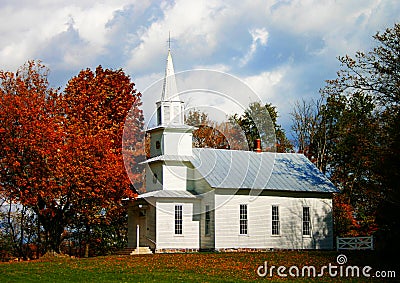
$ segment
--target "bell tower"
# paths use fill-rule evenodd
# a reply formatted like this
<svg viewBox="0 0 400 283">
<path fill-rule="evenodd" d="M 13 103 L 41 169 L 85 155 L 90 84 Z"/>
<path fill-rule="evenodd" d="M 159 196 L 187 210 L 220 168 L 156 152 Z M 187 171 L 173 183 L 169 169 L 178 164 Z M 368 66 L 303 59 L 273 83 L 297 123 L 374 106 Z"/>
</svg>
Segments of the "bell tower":
<svg viewBox="0 0 400 283">
<path fill-rule="evenodd" d="M 187 190 L 187 163 L 192 153 L 192 133 L 195 128 L 184 124 L 184 104 L 179 95 L 170 48 L 168 52 L 161 96 L 161 100 L 156 102 L 156 126 L 146 131 L 150 134 L 150 158 L 144 163 L 147 163 L 146 170 L 146 192 L 157 190 Z"/>
<path fill-rule="evenodd" d="M 184 106 L 178 94 L 174 69 L 172 58 L 170 50 L 168 50 L 168 53 L 162 91 L 161 100 L 156 103 L 157 107 L 157 126 L 166 125 L 180 125 L 184 124 Z"/>
</svg>

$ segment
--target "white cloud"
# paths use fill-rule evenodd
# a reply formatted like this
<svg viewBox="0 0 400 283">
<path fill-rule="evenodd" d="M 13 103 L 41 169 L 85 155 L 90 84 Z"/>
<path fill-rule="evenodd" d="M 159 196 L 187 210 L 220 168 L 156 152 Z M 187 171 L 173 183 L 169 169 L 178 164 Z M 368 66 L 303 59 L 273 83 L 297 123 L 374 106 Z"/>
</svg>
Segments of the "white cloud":
<svg viewBox="0 0 400 283">
<path fill-rule="evenodd" d="M 223 0 L 194 1 L 180 0 L 173 1 L 135 0 L 100 1 L 84 0 L 38 0 L 1 0 L 0 17 L 3 23 L 0 27 L 0 69 L 15 69 L 29 59 L 41 59 L 50 66 L 52 74 L 62 76 L 83 68 L 109 64 L 116 68 L 123 67 L 136 83 L 138 89 L 142 90 L 152 82 L 162 77 L 165 65 L 168 31 L 173 38 L 172 49 L 176 71 L 194 68 L 201 68 L 233 73 L 244 80 L 260 95 L 263 102 L 270 102 L 277 106 L 281 116 L 288 116 L 291 101 L 306 95 L 317 95 L 323 80 L 333 78 L 338 67 L 336 59 L 338 55 L 353 54 L 357 50 L 368 50 L 372 45 L 371 36 L 377 31 L 392 26 L 398 19 L 400 8 L 397 0 L 364 0 L 360 1 L 330 0 L 294 0 L 290 1 L 258 0 L 227 1 Z M 146 106 L 148 97 L 143 97 L 144 107 L 154 108 L 153 102 Z M 209 80 L 218 89 L 217 83 L 225 83 Z M 63 83 L 70 78 L 62 78 Z"/>
<path fill-rule="evenodd" d="M 242 67 L 248 63 L 253 57 L 256 51 L 258 46 L 267 46 L 268 32 L 265 28 L 260 28 L 262 29 L 256 28 L 258 29 L 253 29 L 249 31 L 252 37 L 252 42 L 248 51 L 242 59 L 241 58 L 240 65 Z"/>
<path fill-rule="evenodd" d="M 267 14 L 271 24 L 290 34 L 298 36 L 312 36 L 324 39 L 325 45 L 316 55 L 332 56 L 335 57 L 339 55 L 352 54 L 364 46 L 369 46 L 371 42 L 370 39 L 377 29 L 387 27 L 392 24 L 397 16 L 393 16 L 393 21 L 388 21 L 387 15 L 390 13 L 398 13 L 400 7 L 396 0 L 382 1 L 371 0 L 355 1 L 311 0 L 307 1 L 295 0 L 277 6 L 269 10 Z"/>
<path fill-rule="evenodd" d="M 276 89 L 275 91 L 276 86 L 280 84 L 285 75 L 286 71 L 284 68 L 278 70 L 270 72 L 262 72 L 258 74 L 250 76 L 243 78 L 244 81 L 257 93 L 261 100 L 265 102 L 271 100 L 276 93 Z"/>
<path fill-rule="evenodd" d="M 16 1 L 11 2 L 0 9 L 0 17 L 5 24 L 1 25 L 0 30 L 0 60 L 2 67 L 15 69 L 29 59 L 36 59 L 37 54 L 43 54 L 45 48 L 47 43 L 51 42 L 53 38 L 67 31 L 71 24 L 78 33 L 81 41 L 85 43 L 81 50 L 76 50 L 72 44 L 71 49 L 76 52 L 70 52 L 64 56 L 68 64 L 77 64 L 80 62 L 88 62 L 88 58 L 94 58 L 104 51 L 104 46 L 107 42 L 107 34 L 106 23 L 112 18 L 115 11 L 122 8 L 128 1 L 115 1 L 95 3 L 90 1 Z M 68 44 L 68 42 L 60 44 Z"/>
<path fill-rule="evenodd" d="M 218 1 L 196 1 L 178 0 L 172 5 L 162 2 L 163 11 L 158 21 L 153 22 L 150 26 L 139 29 L 137 33 L 140 39 L 140 44 L 132 49 L 131 56 L 127 67 L 132 70 L 141 69 L 141 71 L 152 70 L 160 61 L 160 59 L 165 57 L 167 45 L 166 42 L 169 32 L 171 32 L 173 53 L 177 53 L 177 46 L 183 46 L 179 50 L 180 55 L 194 59 L 209 55 L 218 47 L 218 32 L 216 28 L 215 22 L 219 20 L 218 15 L 224 9 L 224 5 Z"/>
<path fill-rule="evenodd" d="M 230 72 L 231 68 L 229 65 L 223 64 L 212 64 L 210 65 L 195 65 L 194 64 L 193 69 L 204 69 L 217 71 L 222 72 Z"/>
<path fill-rule="evenodd" d="M 298 98 L 299 92 L 296 91 L 296 81 L 292 80 L 293 67 L 291 64 L 287 64 L 269 72 L 263 72 L 243 78 L 243 79 L 255 92 L 259 97 L 262 104 L 270 103 L 274 106 L 276 106 L 279 115 L 278 122 L 287 125 L 290 119 L 289 114 L 294 103 Z"/>
</svg>

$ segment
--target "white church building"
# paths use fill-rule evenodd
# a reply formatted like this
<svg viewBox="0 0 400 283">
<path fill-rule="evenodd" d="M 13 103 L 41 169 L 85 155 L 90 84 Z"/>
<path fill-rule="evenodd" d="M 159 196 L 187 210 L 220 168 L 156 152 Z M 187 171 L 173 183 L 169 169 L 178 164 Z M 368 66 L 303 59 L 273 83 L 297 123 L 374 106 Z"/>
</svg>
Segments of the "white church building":
<svg viewBox="0 0 400 283">
<path fill-rule="evenodd" d="M 213 250 L 218 251 L 286 249 L 333 249 L 332 195 L 339 191 L 303 154 L 243 151 L 192 147 L 192 133 L 195 128 L 184 124 L 184 105 L 177 90 L 171 53 L 168 52 L 167 63 L 161 100 L 156 103 L 157 111 L 157 125 L 147 130 L 150 135 L 150 157 L 145 161 L 146 169 L 146 191 L 128 204 L 128 248 L 148 247 L 154 252 L 161 252 Z"/>
</svg>

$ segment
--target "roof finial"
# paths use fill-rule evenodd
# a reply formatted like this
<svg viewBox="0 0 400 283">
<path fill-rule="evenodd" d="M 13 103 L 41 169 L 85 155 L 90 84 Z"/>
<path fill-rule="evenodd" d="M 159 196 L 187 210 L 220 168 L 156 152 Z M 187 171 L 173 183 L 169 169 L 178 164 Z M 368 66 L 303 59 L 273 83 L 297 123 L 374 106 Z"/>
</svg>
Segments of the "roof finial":
<svg viewBox="0 0 400 283">
<path fill-rule="evenodd" d="M 167 43 L 168 41 L 168 51 L 170 51 L 171 42 L 170 31 L 169 32 L 169 37 Z"/>
</svg>

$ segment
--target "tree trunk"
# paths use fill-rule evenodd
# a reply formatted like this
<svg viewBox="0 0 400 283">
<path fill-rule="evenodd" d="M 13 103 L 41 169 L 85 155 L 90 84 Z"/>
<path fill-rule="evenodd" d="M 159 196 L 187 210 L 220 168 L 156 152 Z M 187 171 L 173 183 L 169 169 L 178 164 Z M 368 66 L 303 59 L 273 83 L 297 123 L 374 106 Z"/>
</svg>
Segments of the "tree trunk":
<svg viewBox="0 0 400 283">
<path fill-rule="evenodd" d="M 84 257 L 87 258 L 89 257 L 89 253 L 90 243 L 89 244 L 90 238 L 90 226 L 88 225 L 86 225 L 85 246 L 85 252 Z"/>
<path fill-rule="evenodd" d="M 85 244 L 85 252 L 84 257 L 87 258 L 89 257 L 89 251 L 90 245 L 87 241 Z"/>
</svg>

